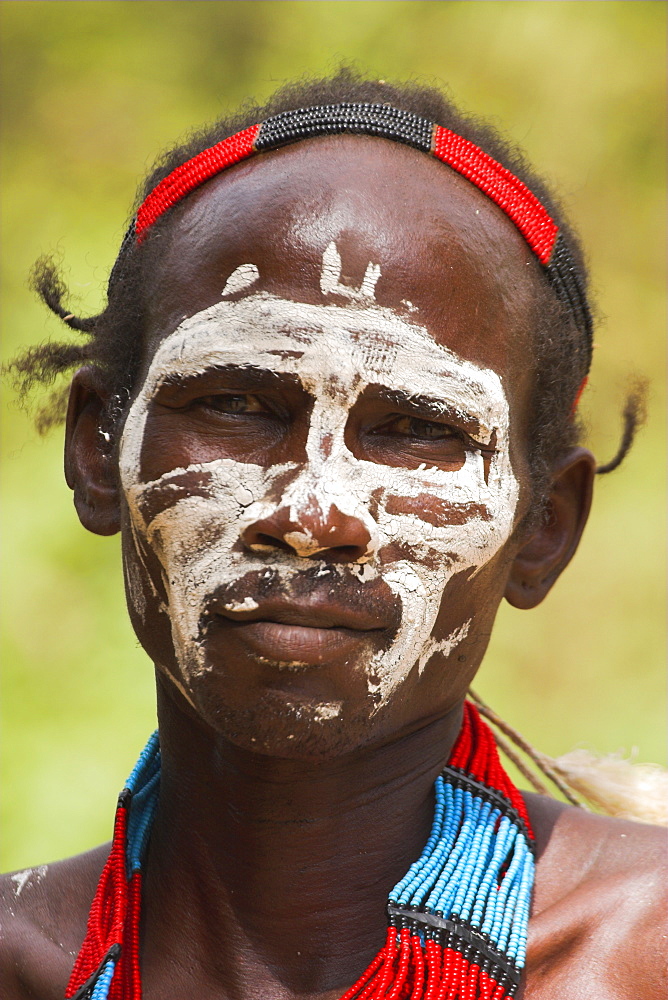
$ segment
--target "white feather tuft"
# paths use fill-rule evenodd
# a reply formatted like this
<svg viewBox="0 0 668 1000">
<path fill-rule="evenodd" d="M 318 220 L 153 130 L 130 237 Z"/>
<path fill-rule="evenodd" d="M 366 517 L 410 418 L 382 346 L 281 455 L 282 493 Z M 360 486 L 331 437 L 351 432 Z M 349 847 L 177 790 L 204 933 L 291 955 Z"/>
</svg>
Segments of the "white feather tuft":
<svg viewBox="0 0 668 1000">
<path fill-rule="evenodd" d="M 619 753 L 600 756 L 584 749 L 577 749 L 552 760 L 551 765 L 568 785 L 592 804 L 612 816 L 649 823 L 668 825 L 668 771 L 658 765 L 632 762 Z"/>
</svg>

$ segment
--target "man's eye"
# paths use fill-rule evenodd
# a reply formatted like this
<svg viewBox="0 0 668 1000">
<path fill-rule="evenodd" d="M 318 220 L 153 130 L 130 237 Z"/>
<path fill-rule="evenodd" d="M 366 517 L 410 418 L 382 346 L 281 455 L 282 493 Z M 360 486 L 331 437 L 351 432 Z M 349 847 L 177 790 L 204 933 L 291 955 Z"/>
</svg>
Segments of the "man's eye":
<svg viewBox="0 0 668 1000">
<path fill-rule="evenodd" d="M 257 396 L 250 394 L 224 394 L 220 393 L 199 397 L 194 401 L 194 405 L 214 410 L 221 413 L 234 414 L 264 413 L 267 409 Z"/>
<path fill-rule="evenodd" d="M 449 438 L 461 438 L 462 436 L 460 432 L 448 425 L 411 416 L 400 416 L 389 421 L 380 429 L 386 433 L 392 433 L 397 435 L 425 440 L 443 440 Z"/>
</svg>

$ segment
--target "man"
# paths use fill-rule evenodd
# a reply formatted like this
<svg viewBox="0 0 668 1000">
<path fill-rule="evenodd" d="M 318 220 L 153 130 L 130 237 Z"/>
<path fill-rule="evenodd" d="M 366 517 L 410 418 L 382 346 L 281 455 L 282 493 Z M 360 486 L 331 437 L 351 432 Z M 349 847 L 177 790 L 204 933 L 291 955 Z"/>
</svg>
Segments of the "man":
<svg viewBox="0 0 668 1000">
<path fill-rule="evenodd" d="M 177 150 L 151 178 L 110 280 L 108 310 L 82 322 L 62 308 L 54 276 L 43 274 L 43 295 L 69 324 L 91 335 L 85 347 L 43 355 L 62 368 L 84 360 L 73 379 L 67 421 L 66 472 L 83 526 L 100 535 L 121 531 L 129 610 L 137 635 L 156 667 L 160 738 L 150 742 L 120 799 L 113 845 L 56 865 L 17 892 L 6 882 L 10 928 L 5 949 L 3 994 L 9 997 L 300 998 L 651 998 L 662 996 L 660 838 L 654 827 L 597 817 L 539 796 L 519 795 L 501 769 L 489 732 L 464 699 L 484 654 L 501 598 L 526 609 L 539 603 L 572 557 L 587 519 L 596 462 L 578 443 L 573 411 L 590 362 L 591 325 L 578 246 L 547 194 L 488 130 L 475 128 L 435 94 L 355 81 L 346 75 L 281 96 L 253 120 L 228 123 L 193 147 Z"/>
</svg>

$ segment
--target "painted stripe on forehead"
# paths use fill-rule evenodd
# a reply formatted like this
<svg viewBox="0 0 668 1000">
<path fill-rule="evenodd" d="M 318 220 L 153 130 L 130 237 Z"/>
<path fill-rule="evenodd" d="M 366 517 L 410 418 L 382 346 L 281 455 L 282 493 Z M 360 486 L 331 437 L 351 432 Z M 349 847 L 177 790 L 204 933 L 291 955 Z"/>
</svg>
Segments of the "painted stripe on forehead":
<svg viewBox="0 0 668 1000">
<path fill-rule="evenodd" d="M 374 306 L 364 308 L 297 303 L 262 292 L 234 302 L 219 302 L 186 320 L 157 347 L 143 392 L 152 397 L 158 386 L 171 376 L 189 377 L 229 366 L 297 375 L 306 389 L 316 395 L 337 395 L 349 405 L 367 385 L 378 384 L 393 393 L 426 398 L 461 411 L 480 425 L 480 432 L 488 442 L 502 419 L 507 419 L 507 403 L 500 377 L 493 370 L 481 368 L 435 342 L 426 328 L 399 316 L 390 309 Z"/>
</svg>

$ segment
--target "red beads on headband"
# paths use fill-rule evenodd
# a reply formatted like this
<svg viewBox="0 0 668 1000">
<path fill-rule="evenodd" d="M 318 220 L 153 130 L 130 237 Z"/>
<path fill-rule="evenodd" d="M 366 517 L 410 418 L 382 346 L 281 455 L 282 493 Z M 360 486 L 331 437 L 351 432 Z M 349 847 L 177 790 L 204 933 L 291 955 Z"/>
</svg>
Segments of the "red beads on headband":
<svg viewBox="0 0 668 1000">
<path fill-rule="evenodd" d="M 519 178 L 471 141 L 416 114 L 382 104 L 342 102 L 280 113 L 223 140 L 179 166 L 160 182 L 141 205 L 126 239 L 141 242 L 150 228 L 164 213 L 213 176 L 250 156 L 313 137 L 337 134 L 360 134 L 381 137 L 405 144 L 434 156 L 467 179 L 499 207 L 515 225 L 540 263 L 556 295 L 565 305 L 585 339 L 588 366 L 591 360 L 593 324 L 581 276 L 573 263 L 569 249 L 556 224 L 540 201 Z"/>
<path fill-rule="evenodd" d="M 434 129 L 433 153 L 436 157 L 466 178 L 498 205 L 517 227 L 542 264 L 548 264 L 559 229 L 535 195 L 513 174 L 472 142 L 438 125 Z"/>
<path fill-rule="evenodd" d="M 135 232 L 138 239 L 166 211 L 186 196 L 189 192 L 223 170 L 254 153 L 254 143 L 260 128 L 258 124 L 236 134 L 203 151 L 174 170 L 156 186 L 141 205 L 136 215 Z"/>
<path fill-rule="evenodd" d="M 441 126 L 435 125 L 408 113 L 403 113 L 402 124 L 406 125 L 406 117 L 417 120 L 418 128 L 411 136 L 390 127 L 384 130 L 385 136 L 424 149 L 466 178 L 498 205 L 517 227 L 543 265 L 548 263 L 558 230 L 545 208 L 526 186 L 508 170 L 472 142 Z M 197 187 L 221 171 L 258 152 L 258 147 L 264 151 L 317 134 L 340 133 L 347 130 L 336 126 L 344 123 L 323 121 L 320 129 L 304 129 L 302 119 L 296 129 L 276 130 L 275 121 L 288 116 L 277 116 L 261 125 L 254 125 L 210 147 L 178 167 L 158 184 L 141 205 L 137 213 L 135 231 L 138 238 L 166 211 Z M 371 125 L 368 114 L 355 120 L 350 114 L 345 124 L 352 132 L 378 134 L 378 129 L 364 127 Z M 333 106 L 339 113 L 342 107 L 351 112 L 358 107 L 369 110 L 373 106 Z M 322 112 L 325 108 L 313 108 L 287 114 L 294 116 L 310 111 Z M 429 126 L 429 149 L 425 149 L 425 125 Z M 378 105 L 387 118 L 387 112 L 397 110 Z M 262 143 L 256 143 L 262 132 L 268 133 Z"/>
</svg>

